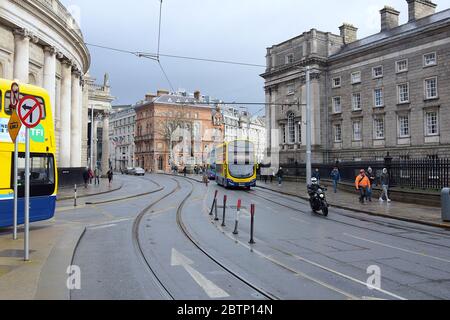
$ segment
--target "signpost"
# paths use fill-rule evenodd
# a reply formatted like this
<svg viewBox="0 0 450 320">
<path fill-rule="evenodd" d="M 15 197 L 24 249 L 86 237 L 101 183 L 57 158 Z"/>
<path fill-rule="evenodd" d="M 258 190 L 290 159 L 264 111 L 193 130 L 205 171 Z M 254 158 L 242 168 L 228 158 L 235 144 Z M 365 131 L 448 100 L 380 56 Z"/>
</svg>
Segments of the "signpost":
<svg viewBox="0 0 450 320">
<path fill-rule="evenodd" d="M 29 130 L 39 125 L 42 117 L 42 107 L 35 97 L 25 96 L 20 101 L 17 110 L 18 115 L 22 123 L 26 127 L 25 138 L 25 144 L 26 148 L 25 157 L 25 226 L 24 248 L 25 254 L 24 260 L 29 262 L 29 220 L 30 198 L 30 134 Z"/>
<path fill-rule="evenodd" d="M 10 108 L 12 112 L 8 126 L 8 131 L 13 142 L 15 146 L 14 151 L 13 185 L 14 189 L 14 197 L 13 220 L 13 240 L 17 240 L 18 209 L 18 147 L 19 143 L 18 142 L 17 137 L 20 131 L 22 125 L 16 111 L 19 100 L 20 94 L 19 95 L 20 89 L 18 84 L 14 82 L 11 86 L 10 101 Z"/>
</svg>

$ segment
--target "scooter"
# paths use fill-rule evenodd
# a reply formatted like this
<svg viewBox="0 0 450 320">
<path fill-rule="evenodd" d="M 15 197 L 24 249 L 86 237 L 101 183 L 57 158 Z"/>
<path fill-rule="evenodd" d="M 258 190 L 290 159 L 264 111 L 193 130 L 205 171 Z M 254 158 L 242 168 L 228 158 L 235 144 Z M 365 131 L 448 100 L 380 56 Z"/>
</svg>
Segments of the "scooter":
<svg viewBox="0 0 450 320">
<path fill-rule="evenodd" d="M 323 216 L 327 217 L 329 212 L 329 205 L 326 199 L 326 196 L 324 192 L 328 190 L 324 188 L 319 188 L 316 192 L 315 194 L 310 197 L 310 201 L 311 207 L 314 213 L 316 213 L 320 211 L 322 211 Z"/>
</svg>

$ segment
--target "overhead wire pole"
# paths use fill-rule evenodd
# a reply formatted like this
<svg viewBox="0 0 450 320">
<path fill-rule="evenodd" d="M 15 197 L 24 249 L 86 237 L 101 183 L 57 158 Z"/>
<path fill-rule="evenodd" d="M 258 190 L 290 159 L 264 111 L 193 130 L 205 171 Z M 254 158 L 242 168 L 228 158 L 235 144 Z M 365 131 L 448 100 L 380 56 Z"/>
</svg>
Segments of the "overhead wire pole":
<svg viewBox="0 0 450 320">
<path fill-rule="evenodd" d="M 306 101 L 307 99 L 306 108 L 306 114 L 307 118 L 306 123 L 306 149 L 307 147 L 306 156 L 306 175 L 307 175 L 306 179 L 307 185 L 311 185 L 312 171 L 312 146 L 311 148 L 312 143 L 311 139 L 312 139 L 311 107 L 311 87 L 310 70 L 311 72 L 310 66 L 306 66 Z"/>
</svg>

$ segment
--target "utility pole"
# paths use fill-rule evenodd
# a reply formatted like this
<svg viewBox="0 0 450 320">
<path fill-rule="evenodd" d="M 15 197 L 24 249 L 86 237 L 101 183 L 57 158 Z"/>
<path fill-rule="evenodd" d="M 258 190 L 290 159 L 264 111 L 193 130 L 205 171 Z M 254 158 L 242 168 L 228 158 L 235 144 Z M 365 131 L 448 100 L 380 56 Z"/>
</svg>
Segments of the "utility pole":
<svg viewBox="0 0 450 320">
<path fill-rule="evenodd" d="M 91 139 L 90 157 L 90 169 L 93 170 L 95 169 L 93 168 L 94 162 L 94 130 L 95 126 L 94 121 L 94 106 L 92 103 L 91 110 L 91 134 L 90 141 Z"/>
<path fill-rule="evenodd" d="M 312 162 L 311 158 L 312 154 L 311 141 L 312 137 L 311 108 L 311 91 L 310 66 L 307 66 L 306 69 L 306 118 L 307 116 L 306 123 L 306 146 L 307 150 L 306 159 L 306 181 L 307 185 L 311 185 L 312 171 Z"/>
</svg>

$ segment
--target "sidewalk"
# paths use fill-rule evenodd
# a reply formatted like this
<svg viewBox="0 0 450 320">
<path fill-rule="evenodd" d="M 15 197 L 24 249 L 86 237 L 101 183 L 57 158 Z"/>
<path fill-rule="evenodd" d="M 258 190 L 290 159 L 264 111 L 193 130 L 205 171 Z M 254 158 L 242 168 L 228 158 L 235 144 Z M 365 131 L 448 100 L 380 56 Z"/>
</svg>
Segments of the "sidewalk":
<svg viewBox="0 0 450 320">
<path fill-rule="evenodd" d="M 359 203 L 359 196 L 356 192 L 352 193 L 340 190 L 335 195 L 332 186 L 328 186 L 327 197 L 328 202 L 332 207 L 364 213 L 375 216 L 385 217 L 410 222 L 450 229 L 450 223 L 441 221 L 441 208 L 432 207 L 421 205 L 396 202 L 386 203 L 388 202 L 380 202 L 378 192 L 374 192 L 373 202 L 364 205 Z M 258 187 L 279 192 L 286 195 L 296 196 L 306 200 L 310 199 L 303 183 L 291 182 L 284 182 L 281 187 L 275 182 L 266 184 L 262 181 L 258 181 Z"/>
<path fill-rule="evenodd" d="M 100 179 L 100 185 L 88 185 L 88 188 L 86 188 L 82 185 L 77 186 L 77 198 L 81 198 L 96 195 L 104 194 L 119 190 L 123 187 L 123 183 L 114 179 L 110 187 L 107 179 Z M 74 198 L 74 188 L 63 188 L 58 190 L 58 194 L 57 199 L 58 201 L 69 200 Z"/>
</svg>

